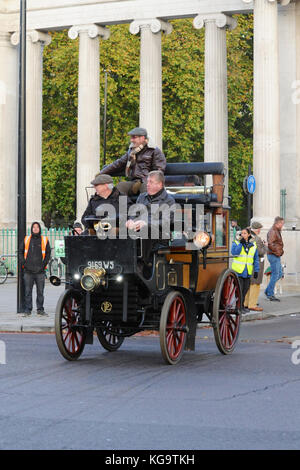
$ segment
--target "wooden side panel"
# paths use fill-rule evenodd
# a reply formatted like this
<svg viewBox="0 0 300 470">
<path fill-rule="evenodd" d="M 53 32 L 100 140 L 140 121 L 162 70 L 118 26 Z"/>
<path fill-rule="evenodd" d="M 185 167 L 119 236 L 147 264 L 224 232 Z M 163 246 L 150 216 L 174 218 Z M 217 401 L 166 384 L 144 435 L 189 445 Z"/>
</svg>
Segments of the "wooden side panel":
<svg viewBox="0 0 300 470">
<path fill-rule="evenodd" d="M 176 262 L 191 263 L 192 261 L 192 255 L 189 253 L 175 254 L 177 253 L 171 253 L 166 255 L 166 259 L 169 263 L 171 259 Z"/>
<path fill-rule="evenodd" d="M 198 292 L 210 290 L 215 288 L 218 278 L 222 271 L 228 267 L 228 261 L 221 261 L 216 263 L 217 262 L 211 263 L 206 265 L 206 269 L 204 269 L 202 265 L 199 265 L 198 274 L 198 279 L 196 291 Z"/>
<path fill-rule="evenodd" d="M 183 267 L 183 287 L 187 289 L 191 288 L 190 287 L 190 265 L 188 264 L 184 264 Z"/>
</svg>

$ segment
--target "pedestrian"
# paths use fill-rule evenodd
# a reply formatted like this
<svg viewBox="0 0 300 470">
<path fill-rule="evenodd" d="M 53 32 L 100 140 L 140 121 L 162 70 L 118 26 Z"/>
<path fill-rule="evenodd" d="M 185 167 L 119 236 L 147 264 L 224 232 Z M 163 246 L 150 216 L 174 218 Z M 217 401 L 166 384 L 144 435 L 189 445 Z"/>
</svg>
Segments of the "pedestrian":
<svg viewBox="0 0 300 470">
<path fill-rule="evenodd" d="M 231 221 L 232 238 L 234 240 L 236 236 L 237 232 L 241 231 L 241 229 L 237 222 L 237 220 L 233 219 Z"/>
<path fill-rule="evenodd" d="M 259 259 L 259 271 L 258 276 L 256 279 L 252 276 L 250 283 L 250 287 L 246 295 L 244 305 L 250 309 L 248 310 L 259 311 L 263 311 L 263 308 L 258 306 L 257 303 L 260 291 L 260 286 L 262 282 L 263 278 L 264 270 L 264 257 L 267 252 L 267 243 L 259 236 L 263 225 L 259 222 L 253 221 L 251 225 L 251 235 L 256 245 Z"/>
<path fill-rule="evenodd" d="M 237 273 L 240 283 L 242 295 L 241 300 L 241 307 L 242 313 L 246 313 L 250 311 L 247 307 L 244 306 L 244 301 L 250 285 L 251 276 L 253 275 L 254 279 L 257 279 L 259 270 L 259 263 L 257 247 L 251 238 L 251 232 L 249 228 L 244 228 L 241 232 L 240 240 L 233 240 L 231 251 L 234 258 L 232 264 L 232 270 Z"/>
<path fill-rule="evenodd" d="M 75 236 L 80 236 L 82 234 L 83 230 L 83 228 L 80 222 L 75 222 L 73 225 L 72 231 L 72 235 Z"/>
<path fill-rule="evenodd" d="M 279 216 L 275 217 L 273 225 L 269 231 L 267 235 L 268 249 L 267 257 L 270 264 L 271 271 L 270 280 L 265 292 L 266 297 L 271 301 L 280 301 L 280 298 L 275 297 L 274 292 L 275 285 L 278 280 L 282 278 L 283 275 L 281 261 L 281 257 L 284 253 L 283 246 L 283 242 L 282 238 L 281 233 L 284 223 L 284 219 Z"/>
<path fill-rule="evenodd" d="M 51 255 L 51 248 L 47 236 L 43 236 L 41 233 L 41 227 L 39 222 L 33 222 L 31 228 L 31 235 L 25 237 L 23 242 L 19 250 L 20 255 L 24 272 L 25 296 L 25 305 L 24 314 L 27 316 L 31 315 L 33 305 L 32 298 L 32 292 L 34 284 L 36 285 L 36 291 L 37 295 L 36 299 L 37 315 L 47 315 L 44 309 L 44 298 L 45 276 L 45 271 Z"/>
<path fill-rule="evenodd" d="M 119 182 L 117 186 L 118 190 L 130 196 L 145 192 L 148 189 L 146 185 L 148 173 L 154 170 L 159 170 L 164 173 L 166 165 L 166 160 L 162 151 L 156 146 L 151 144 L 147 134 L 147 130 L 141 127 L 137 127 L 128 132 L 131 142 L 128 151 L 121 157 L 101 170 L 100 174 L 107 174 L 112 176 L 124 172 L 127 179 L 128 180 Z"/>
</svg>

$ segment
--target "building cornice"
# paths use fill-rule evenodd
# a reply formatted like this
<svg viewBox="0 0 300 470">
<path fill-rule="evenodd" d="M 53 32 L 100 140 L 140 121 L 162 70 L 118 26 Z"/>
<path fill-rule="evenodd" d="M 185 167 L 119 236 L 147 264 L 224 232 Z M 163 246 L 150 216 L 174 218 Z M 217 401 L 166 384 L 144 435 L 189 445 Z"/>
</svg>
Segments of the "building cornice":
<svg viewBox="0 0 300 470">
<path fill-rule="evenodd" d="M 229 15 L 253 12 L 253 0 L 145 0 L 27 0 L 27 29 L 47 31 L 67 29 L 77 25 L 94 23 L 102 26 L 114 24 L 130 23 L 137 19 L 155 18 L 165 21 L 183 18 L 193 18 L 200 14 L 212 14 L 219 12 Z M 19 29 L 19 0 L 0 0 L 0 31 L 14 32 Z M 290 0 L 265 0 L 280 2 L 283 8 Z"/>
<path fill-rule="evenodd" d="M 131 23 L 138 17 L 139 19 L 156 18 L 164 21 L 183 18 L 192 18 L 202 13 L 213 13 L 217 11 L 231 15 L 235 13 L 245 13 L 253 11 L 253 5 L 244 3 L 240 0 L 194 0 L 109 0 L 105 1 L 93 0 L 27 0 L 27 27 L 31 30 L 55 30 L 68 29 L 75 25 L 95 23 L 102 26 L 114 24 Z M 6 1 L 7 7 L 4 11 L 0 5 L 0 30 L 12 32 L 19 30 L 19 13 L 18 8 L 19 0 Z"/>
</svg>

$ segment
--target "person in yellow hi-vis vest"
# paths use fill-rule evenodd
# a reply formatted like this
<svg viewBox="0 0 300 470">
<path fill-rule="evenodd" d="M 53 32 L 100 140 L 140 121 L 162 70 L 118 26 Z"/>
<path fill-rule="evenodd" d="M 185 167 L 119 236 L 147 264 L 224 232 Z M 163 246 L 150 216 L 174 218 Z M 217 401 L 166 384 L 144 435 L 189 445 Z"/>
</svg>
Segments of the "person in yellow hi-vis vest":
<svg viewBox="0 0 300 470">
<path fill-rule="evenodd" d="M 258 276 L 256 279 L 251 278 L 250 287 L 245 297 L 244 305 L 251 310 L 256 311 L 263 311 L 263 308 L 257 305 L 261 284 L 263 279 L 264 267 L 264 257 L 268 250 L 267 244 L 260 236 L 261 228 L 263 227 L 261 223 L 257 221 L 253 221 L 251 225 L 251 235 L 255 242 L 256 243 L 259 260 L 259 264 L 260 268 Z"/>
<path fill-rule="evenodd" d="M 246 313 L 250 311 L 248 308 L 244 307 L 244 300 L 250 286 L 251 275 L 256 279 L 259 271 L 259 260 L 257 247 L 251 236 L 251 232 L 249 228 L 243 228 L 239 239 L 235 239 L 232 244 L 231 252 L 234 257 L 232 264 L 232 270 L 236 272 L 240 282 L 242 294 L 242 313 Z"/>
<path fill-rule="evenodd" d="M 31 229 L 31 235 L 25 237 L 19 252 L 22 260 L 22 264 L 24 272 L 25 296 L 25 305 L 24 314 L 27 316 L 31 314 L 32 308 L 32 292 L 34 284 L 36 285 L 37 296 L 36 300 L 37 314 L 42 315 L 47 315 L 44 310 L 44 298 L 45 276 L 45 270 L 49 261 L 51 253 L 50 245 L 47 236 L 41 235 L 41 225 L 37 222 L 33 222 Z"/>
</svg>

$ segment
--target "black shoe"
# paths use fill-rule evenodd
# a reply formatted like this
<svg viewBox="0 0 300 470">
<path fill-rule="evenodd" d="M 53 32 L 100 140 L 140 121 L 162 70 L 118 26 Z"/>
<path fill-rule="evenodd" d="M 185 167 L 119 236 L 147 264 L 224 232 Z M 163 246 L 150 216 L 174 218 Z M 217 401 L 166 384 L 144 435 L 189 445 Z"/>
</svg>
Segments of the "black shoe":
<svg viewBox="0 0 300 470">
<path fill-rule="evenodd" d="M 31 315 L 31 311 L 24 311 L 23 314 L 24 317 L 27 317 Z"/>
<path fill-rule="evenodd" d="M 280 302 L 280 299 L 276 297 L 273 295 L 274 296 L 270 296 L 269 299 L 271 301 L 276 301 Z"/>
<path fill-rule="evenodd" d="M 43 310 L 37 310 L 37 314 L 41 316 L 48 316 L 48 314 Z"/>
</svg>

